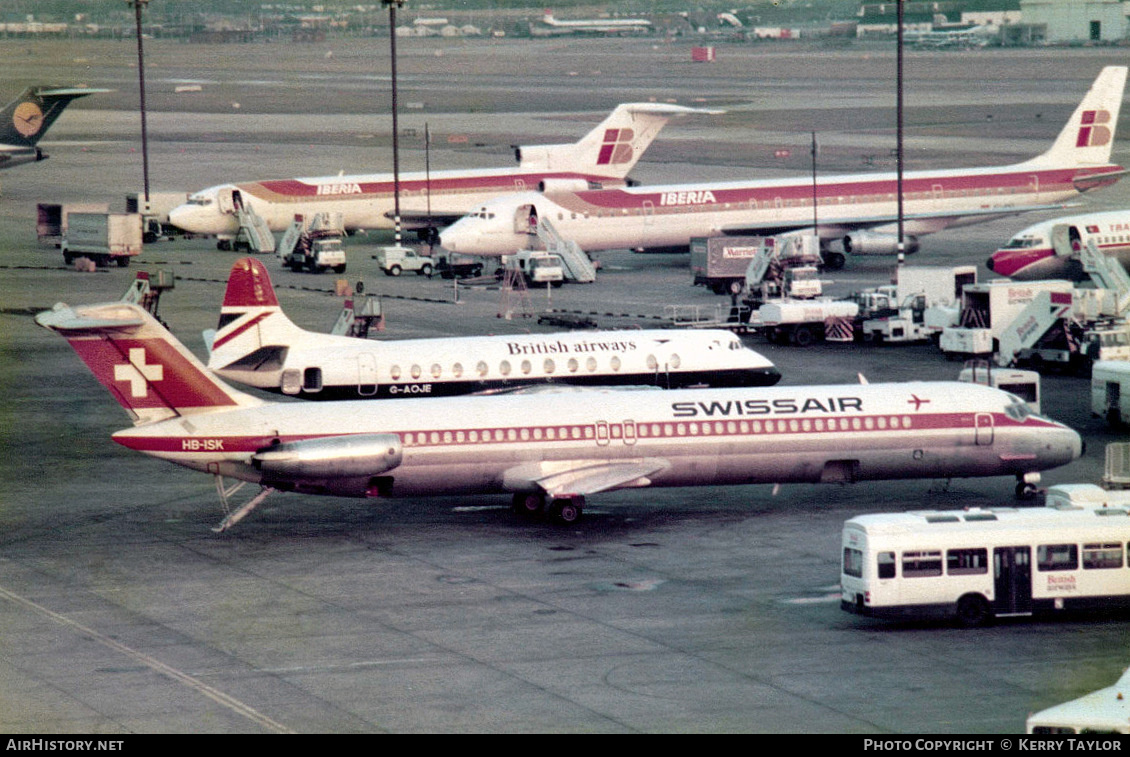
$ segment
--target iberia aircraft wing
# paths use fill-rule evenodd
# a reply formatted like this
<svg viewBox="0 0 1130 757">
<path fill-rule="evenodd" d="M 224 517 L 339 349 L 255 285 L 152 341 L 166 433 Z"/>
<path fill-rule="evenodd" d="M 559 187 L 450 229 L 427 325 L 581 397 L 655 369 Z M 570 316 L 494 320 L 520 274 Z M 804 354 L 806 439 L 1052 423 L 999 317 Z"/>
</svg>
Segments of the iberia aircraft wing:
<svg viewBox="0 0 1130 757">
<path fill-rule="evenodd" d="M 671 464 L 661 457 L 611 462 L 595 462 L 591 460 L 576 460 L 548 461 L 517 466 L 503 473 L 503 485 L 507 490 L 520 491 L 539 488 L 551 497 L 582 496 L 619 488 L 648 486 L 651 482 L 648 477 L 668 468 Z"/>
<path fill-rule="evenodd" d="M 1070 203 L 1052 203 L 1047 204 L 999 207 L 978 209 L 964 209 L 957 213 L 950 211 L 919 212 L 903 214 L 904 222 L 917 221 L 927 223 L 934 221 L 941 221 L 948 225 L 954 221 L 973 216 L 998 216 L 1052 210 L 1060 210 L 1077 205 Z M 724 226 L 718 230 L 727 236 L 756 235 L 772 235 L 812 228 L 812 221 L 785 223 L 768 221 Z M 865 230 L 894 224 L 892 218 L 886 215 L 870 217 L 851 216 L 835 217 L 818 216 L 818 223 L 820 227 L 850 230 Z"/>
<path fill-rule="evenodd" d="M 456 222 L 466 214 L 461 212 L 440 212 L 436 211 L 430 212 L 425 209 L 406 208 L 402 206 L 400 210 L 400 217 L 402 224 L 408 226 L 429 225 L 433 227 L 440 227 L 449 225 Z M 396 211 L 389 211 L 384 215 L 388 218 L 393 219 Z"/>
</svg>

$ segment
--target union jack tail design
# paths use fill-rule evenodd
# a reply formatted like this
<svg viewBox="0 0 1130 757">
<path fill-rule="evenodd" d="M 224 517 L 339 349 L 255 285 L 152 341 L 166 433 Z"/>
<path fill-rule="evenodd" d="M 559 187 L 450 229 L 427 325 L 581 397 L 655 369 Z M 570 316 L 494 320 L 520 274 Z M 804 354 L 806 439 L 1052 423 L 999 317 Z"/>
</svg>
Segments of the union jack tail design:
<svg viewBox="0 0 1130 757">
<path fill-rule="evenodd" d="M 272 282 L 264 265 L 254 258 L 241 258 L 235 262 L 230 273 L 218 325 L 210 344 L 209 367 L 217 370 L 230 367 L 232 363 L 246 359 L 253 355 L 267 356 L 307 336 L 306 332 L 292 322 L 283 312 L 275 295 Z"/>
<path fill-rule="evenodd" d="M 1084 167 L 1109 165 L 1127 74 L 1127 66 L 1108 66 L 1103 69 L 1059 135 L 1052 148 L 1032 162 L 1042 165 L 1054 165 L 1062 167 Z"/>
<path fill-rule="evenodd" d="M 176 417 L 221 411 L 262 404 L 258 399 L 234 390 L 211 374 L 199 360 L 142 307 L 126 302 L 111 303 L 73 308 L 61 304 L 38 315 L 35 322 L 62 335 L 99 380 L 138 424 Z"/>
</svg>

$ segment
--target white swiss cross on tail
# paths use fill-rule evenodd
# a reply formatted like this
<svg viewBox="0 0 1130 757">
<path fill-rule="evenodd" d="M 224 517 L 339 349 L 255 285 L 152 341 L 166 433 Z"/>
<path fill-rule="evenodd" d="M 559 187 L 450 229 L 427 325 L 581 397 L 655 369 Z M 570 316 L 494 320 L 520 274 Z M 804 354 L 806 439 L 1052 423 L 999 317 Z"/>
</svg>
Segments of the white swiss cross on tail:
<svg viewBox="0 0 1130 757">
<path fill-rule="evenodd" d="M 260 400 L 232 389 L 209 373 L 200 362 L 142 307 L 128 303 L 118 302 L 72 308 L 62 305 L 36 316 L 37 323 L 63 335 L 93 373 L 138 424 L 163 420 L 171 417 L 214 412 L 260 404 Z"/>
<path fill-rule="evenodd" d="M 162 381 L 164 372 L 160 364 L 145 365 L 145 348 L 130 348 L 129 353 L 129 363 L 116 365 L 114 369 L 114 381 L 128 381 L 130 385 L 131 396 L 135 398 L 144 398 L 147 394 L 147 382 Z"/>
</svg>

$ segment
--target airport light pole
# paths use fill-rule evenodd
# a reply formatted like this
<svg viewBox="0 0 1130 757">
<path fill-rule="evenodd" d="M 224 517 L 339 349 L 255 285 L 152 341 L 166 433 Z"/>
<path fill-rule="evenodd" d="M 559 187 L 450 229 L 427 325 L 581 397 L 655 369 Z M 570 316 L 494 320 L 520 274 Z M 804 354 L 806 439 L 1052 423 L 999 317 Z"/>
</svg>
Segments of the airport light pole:
<svg viewBox="0 0 1130 757">
<path fill-rule="evenodd" d="M 896 161 L 897 179 L 896 183 L 897 201 L 897 240 L 898 264 L 903 262 L 905 249 L 904 238 L 903 170 L 903 31 L 904 15 L 903 0 L 897 0 L 897 28 L 896 103 Z"/>
<path fill-rule="evenodd" d="M 398 141 L 398 111 L 397 78 L 396 30 L 395 13 L 397 8 L 403 6 L 405 0 L 381 0 L 382 4 L 387 6 L 389 10 L 390 53 L 391 59 L 391 102 L 392 124 L 393 171 L 394 187 L 394 213 L 395 245 L 400 246 L 401 242 L 400 195 Z"/>
<path fill-rule="evenodd" d="M 142 32 L 142 8 L 148 5 L 149 0 L 126 0 L 135 10 L 137 46 L 141 129 L 143 173 L 144 195 L 146 207 L 148 206 L 150 195 L 147 136 L 147 125 L 144 68 Z"/>
</svg>

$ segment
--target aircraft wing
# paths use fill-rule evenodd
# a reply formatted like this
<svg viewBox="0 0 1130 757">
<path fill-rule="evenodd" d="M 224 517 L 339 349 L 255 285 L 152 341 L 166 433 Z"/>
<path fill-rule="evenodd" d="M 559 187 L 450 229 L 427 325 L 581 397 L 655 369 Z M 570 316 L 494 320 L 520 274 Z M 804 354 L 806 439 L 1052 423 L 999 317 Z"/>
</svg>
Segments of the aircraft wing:
<svg viewBox="0 0 1130 757">
<path fill-rule="evenodd" d="M 402 206 L 400 212 L 402 226 L 409 229 L 433 227 L 438 228 L 445 227 L 454 223 L 463 217 L 464 213 L 439 212 L 435 211 L 429 212 L 425 209 L 406 208 Z M 384 215 L 390 218 L 394 218 L 394 212 L 390 211 Z"/>
<path fill-rule="evenodd" d="M 1060 210 L 1073 206 L 1069 203 L 1054 203 L 1050 204 L 1027 205 L 965 210 L 959 212 L 949 211 L 941 211 L 910 213 L 904 214 L 903 221 L 954 221 L 965 218 L 977 216 L 993 217 L 1048 210 Z M 812 228 L 812 221 L 787 223 L 768 221 L 757 223 L 727 225 L 720 229 L 721 233 L 732 236 L 743 235 L 773 235 Z M 896 223 L 898 219 L 892 215 L 886 215 L 867 217 L 839 217 L 818 215 L 818 223 L 820 227 L 832 227 L 845 230 L 869 229 Z"/>
<path fill-rule="evenodd" d="M 504 487 L 513 491 L 519 491 L 540 488 L 550 497 L 562 497 L 568 495 L 587 495 L 618 488 L 648 486 L 651 482 L 648 477 L 669 467 L 669 461 L 659 458 L 642 458 L 640 459 L 601 462 L 589 460 L 561 461 L 550 461 L 518 466 L 507 471 L 503 477 Z"/>
</svg>

